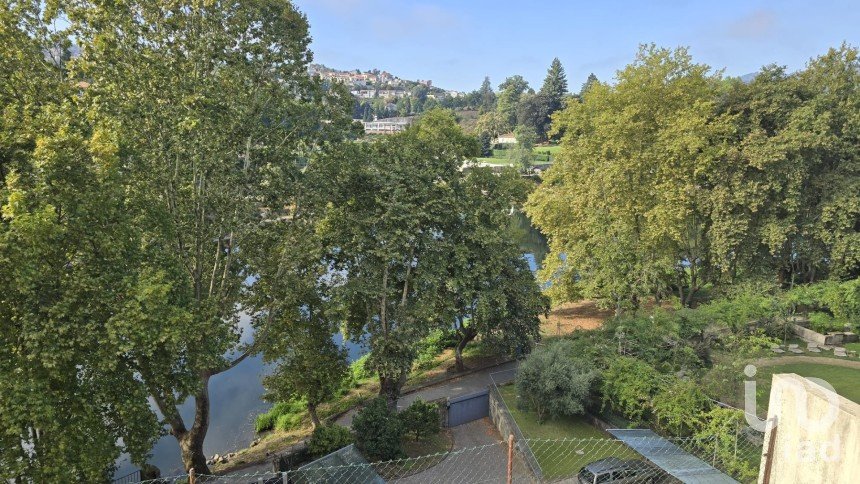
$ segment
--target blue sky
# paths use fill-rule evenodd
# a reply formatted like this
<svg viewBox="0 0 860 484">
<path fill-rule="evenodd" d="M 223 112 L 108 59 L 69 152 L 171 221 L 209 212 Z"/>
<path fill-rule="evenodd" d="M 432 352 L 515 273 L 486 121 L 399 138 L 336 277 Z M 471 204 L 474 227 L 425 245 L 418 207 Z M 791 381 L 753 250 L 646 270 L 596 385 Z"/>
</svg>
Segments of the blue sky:
<svg viewBox="0 0 860 484">
<path fill-rule="evenodd" d="M 338 69 L 362 69 L 379 68 L 408 79 L 431 79 L 438 87 L 473 91 L 488 74 L 495 87 L 509 75 L 521 74 L 537 89 L 553 57 L 559 57 L 565 68 L 571 89 L 576 91 L 592 71 L 602 80 L 611 79 L 616 71 L 632 60 L 640 43 L 654 43 L 664 47 L 688 46 L 695 60 L 726 71 L 728 75 L 741 75 L 755 71 L 764 64 L 775 63 L 799 70 L 808 60 L 845 41 L 860 46 L 860 0 L 847 1 L 689 1 L 679 0 L 605 1 L 409 0 L 296 0 L 296 4 L 309 18 L 316 61 Z"/>
</svg>

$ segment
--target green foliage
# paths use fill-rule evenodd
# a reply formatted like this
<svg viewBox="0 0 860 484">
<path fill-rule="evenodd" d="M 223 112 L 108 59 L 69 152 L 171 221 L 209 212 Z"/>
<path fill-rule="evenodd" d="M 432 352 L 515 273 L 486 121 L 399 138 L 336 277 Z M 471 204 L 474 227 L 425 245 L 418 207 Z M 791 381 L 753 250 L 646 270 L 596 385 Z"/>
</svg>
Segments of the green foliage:
<svg viewBox="0 0 860 484">
<path fill-rule="evenodd" d="M 749 445 L 745 440 L 742 430 L 746 425 L 742 411 L 717 407 L 713 407 L 711 410 L 701 416 L 703 424 L 695 435 L 704 455 L 712 455 L 721 462 L 721 468 L 742 482 L 751 482 L 755 480 L 758 474 L 758 466 L 749 460 Z"/>
<path fill-rule="evenodd" d="M 349 366 L 352 377 L 355 382 L 359 382 L 373 377 L 374 373 L 368 369 L 366 364 L 370 354 L 365 354 L 351 363 Z"/>
<path fill-rule="evenodd" d="M 835 331 L 843 330 L 844 324 L 835 319 L 832 315 L 822 312 L 814 312 L 809 314 L 809 324 L 811 329 L 822 334 L 826 334 Z"/>
<path fill-rule="evenodd" d="M 255 420 L 255 431 L 258 433 L 271 430 L 290 430 L 298 426 L 302 421 L 303 416 L 306 412 L 307 404 L 304 400 L 292 400 L 288 401 L 282 401 L 275 403 L 269 411 L 258 415 Z"/>
<path fill-rule="evenodd" d="M 853 127 L 860 100 L 853 92 L 860 78 L 858 49 L 845 45 L 811 61 L 804 70 L 791 74 L 778 67 L 765 68 L 752 83 L 726 82 L 706 65 L 695 64 L 685 49 L 669 50 L 644 45 L 634 63 L 619 72 L 617 84 L 591 83 L 581 102 L 571 103 L 552 119 L 564 150 L 526 205 L 527 212 L 552 243 L 541 275 L 552 283 L 549 290 L 557 301 L 591 297 L 619 312 L 637 308 L 644 297 L 677 295 L 684 306 L 691 306 L 704 287 L 722 288 L 742 280 L 766 280 L 786 288 L 819 279 L 855 279 L 860 273 L 858 152 L 860 133 Z M 746 324 L 738 319 L 750 314 L 730 314 L 731 324 Z"/>
<path fill-rule="evenodd" d="M 403 423 L 404 431 L 413 435 L 415 439 L 420 439 L 437 434 L 440 430 L 440 423 L 439 408 L 437 404 L 426 402 L 419 398 L 398 414 L 398 416 Z"/>
<path fill-rule="evenodd" d="M 621 357 L 611 361 L 609 366 L 602 374 L 602 393 L 604 405 L 608 405 L 612 409 L 631 421 L 634 425 L 638 425 L 650 416 L 651 399 L 660 388 L 661 381 L 659 373 L 652 367 L 646 363 L 632 357 Z"/>
<path fill-rule="evenodd" d="M 539 421 L 544 421 L 548 418 L 555 418 L 583 414 L 591 394 L 592 384 L 597 376 L 592 363 L 573 356 L 571 343 L 564 341 L 558 341 L 535 351 L 524 361 L 520 365 L 516 379 L 516 386 L 522 402 L 537 414 Z"/>
<path fill-rule="evenodd" d="M 274 423 L 274 430 L 283 431 L 293 430 L 301 425 L 303 418 L 303 413 L 289 413 L 287 414 L 282 414 L 277 416 Z"/>
<path fill-rule="evenodd" d="M 372 400 L 354 416 L 352 423 L 352 429 L 356 438 L 356 445 L 369 461 L 378 461 L 395 459 L 403 456 L 401 442 L 404 432 L 403 424 L 395 412 L 390 409 L 385 398 L 379 397 Z"/>
<path fill-rule="evenodd" d="M 712 407 L 712 403 L 701 390 L 699 385 L 696 381 L 683 379 L 673 379 L 663 384 L 653 397 L 651 403 L 652 412 L 658 426 L 676 436 L 687 436 L 697 431 L 702 425 L 702 413 Z"/>
<path fill-rule="evenodd" d="M 311 455 L 315 458 L 321 457 L 353 443 L 354 439 L 352 432 L 348 428 L 338 425 L 326 425 L 316 427 L 311 437 L 308 442 L 308 449 Z"/>
</svg>

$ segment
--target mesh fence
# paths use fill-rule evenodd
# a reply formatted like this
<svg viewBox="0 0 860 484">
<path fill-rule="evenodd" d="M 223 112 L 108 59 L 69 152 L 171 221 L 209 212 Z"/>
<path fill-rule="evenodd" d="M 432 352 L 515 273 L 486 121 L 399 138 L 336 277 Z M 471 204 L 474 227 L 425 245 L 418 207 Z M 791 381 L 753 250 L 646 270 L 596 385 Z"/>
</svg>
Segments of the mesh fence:
<svg viewBox="0 0 860 484">
<path fill-rule="evenodd" d="M 755 482 L 761 448 L 740 436 L 736 441 L 720 441 L 716 439 L 673 438 L 614 439 L 610 438 L 570 439 L 526 439 L 512 442 L 510 449 L 507 441 L 461 449 L 450 452 L 383 462 L 297 469 L 280 473 L 268 472 L 222 475 L 198 475 L 193 478 L 193 484 L 236 483 L 284 484 L 289 483 L 321 483 L 340 484 L 396 482 L 400 483 L 504 483 L 567 482 L 579 478 L 581 482 L 670 483 L 681 482 L 679 478 L 698 476 L 711 482 Z M 144 481 L 149 484 L 176 484 L 192 482 L 187 475 Z M 539 473 L 523 458 L 530 454 L 539 468 Z"/>
</svg>

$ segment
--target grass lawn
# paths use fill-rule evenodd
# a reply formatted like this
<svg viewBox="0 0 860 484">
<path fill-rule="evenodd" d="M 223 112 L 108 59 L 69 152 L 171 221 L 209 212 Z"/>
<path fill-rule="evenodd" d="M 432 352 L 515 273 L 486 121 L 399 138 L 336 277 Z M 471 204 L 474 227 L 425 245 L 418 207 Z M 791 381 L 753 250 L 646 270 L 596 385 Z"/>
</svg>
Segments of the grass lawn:
<svg viewBox="0 0 860 484">
<path fill-rule="evenodd" d="M 759 413 L 763 414 L 766 410 L 770 393 L 772 375 L 778 373 L 794 373 L 804 377 L 816 377 L 824 380 L 834 387 L 837 393 L 855 402 L 860 403 L 860 370 L 844 367 L 810 363 L 792 363 L 789 364 L 759 367 L 756 375 L 757 385 L 757 399 L 759 406 Z"/>
<path fill-rule="evenodd" d="M 576 441 L 561 443 L 556 442 L 544 444 L 537 442 L 530 445 L 546 478 L 557 478 L 575 475 L 580 468 L 593 461 L 612 456 L 624 459 L 640 458 L 638 454 L 620 442 L 612 441 L 613 437 L 594 426 L 582 417 L 566 417 L 539 423 L 534 412 L 520 410 L 516 404 L 517 399 L 516 386 L 508 385 L 499 388 L 509 410 L 527 439 L 602 439 L 589 441 Z"/>
</svg>

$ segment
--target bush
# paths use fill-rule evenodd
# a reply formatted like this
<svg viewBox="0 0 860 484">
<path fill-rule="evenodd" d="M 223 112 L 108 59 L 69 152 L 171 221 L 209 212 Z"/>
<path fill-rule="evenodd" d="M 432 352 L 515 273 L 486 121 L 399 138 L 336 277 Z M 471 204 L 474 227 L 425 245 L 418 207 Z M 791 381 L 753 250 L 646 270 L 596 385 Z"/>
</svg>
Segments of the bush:
<svg viewBox="0 0 860 484">
<path fill-rule="evenodd" d="M 536 413 L 539 421 L 543 422 L 547 417 L 553 418 L 585 413 L 585 405 L 591 393 L 591 387 L 597 375 L 591 362 L 574 358 L 571 343 L 567 341 L 560 341 L 534 351 L 520 366 L 516 381 L 518 391 L 527 407 Z"/>
<path fill-rule="evenodd" d="M 308 449 L 312 456 L 316 458 L 326 455 L 350 444 L 353 443 L 353 436 L 349 429 L 345 427 L 337 425 L 324 425 L 316 428 L 313 433 L 308 443 Z"/>
<path fill-rule="evenodd" d="M 656 419 L 658 426 L 676 436 L 687 436 L 698 430 L 703 424 L 703 414 L 712 407 L 710 400 L 700 389 L 698 383 L 688 380 L 676 379 L 662 387 L 652 399 L 653 414 Z"/>
<path fill-rule="evenodd" d="M 652 396 L 656 393 L 660 386 L 659 373 L 652 367 L 646 363 L 631 357 L 621 357 L 612 361 L 608 368 L 603 373 L 603 382 L 602 387 L 604 405 L 608 404 L 612 409 L 620 413 L 635 425 L 639 424 L 645 419 L 650 406 Z"/>
<path fill-rule="evenodd" d="M 818 333 L 825 334 L 829 332 L 840 331 L 844 328 L 844 323 L 837 321 L 832 315 L 822 312 L 814 312 L 809 315 L 810 328 Z"/>
<path fill-rule="evenodd" d="M 351 425 L 356 437 L 356 445 L 369 461 L 389 460 L 403 457 L 403 451 L 401 445 L 401 440 L 403 436 L 403 426 L 397 415 L 388 408 L 386 401 L 383 397 L 377 397 L 355 415 Z"/>
<path fill-rule="evenodd" d="M 416 439 L 420 439 L 440 432 L 439 410 L 436 404 L 425 402 L 420 399 L 418 399 L 398 415 L 403 424 L 404 432 L 413 434 Z"/>
</svg>

